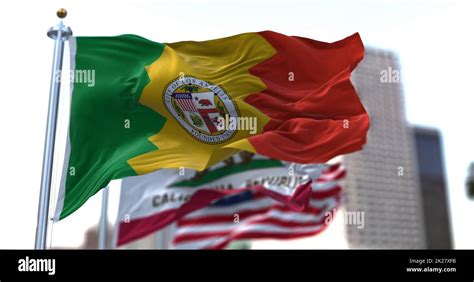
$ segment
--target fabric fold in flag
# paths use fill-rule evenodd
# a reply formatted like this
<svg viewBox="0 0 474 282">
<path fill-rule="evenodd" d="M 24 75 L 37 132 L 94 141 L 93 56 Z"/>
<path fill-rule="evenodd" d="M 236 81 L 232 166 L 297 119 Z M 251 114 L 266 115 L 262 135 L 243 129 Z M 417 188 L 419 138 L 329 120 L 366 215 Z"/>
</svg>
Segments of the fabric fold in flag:
<svg viewBox="0 0 474 282">
<path fill-rule="evenodd" d="M 72 65 L 76 73 L 89 74 L 94 78 L 94 84 L 75 79 L 71 92 L 71 105 L 68 144 L 55 219 L 63 219 L 83 205 L 87 200 L 114 179 L 146 174 L 161 169 L 182 167 L 201 171 L 220 162 L 242 150 L 289 162 L 302 163 L 323 163 L 336 156 L 360 150 L 366 141 L 369 119 L 350 81 L 351 72 L 363 58 L 364 47 L 358 33 L 333 43 L 326 43 L 300 37 L 285 35 L 270 31 L 264 31 L 199 42 L 189 41 L 173 43 L 157 43 L 135 35 L 125 35 L 113 37 L 75 37 L 70 40 Z"/>
</svg>

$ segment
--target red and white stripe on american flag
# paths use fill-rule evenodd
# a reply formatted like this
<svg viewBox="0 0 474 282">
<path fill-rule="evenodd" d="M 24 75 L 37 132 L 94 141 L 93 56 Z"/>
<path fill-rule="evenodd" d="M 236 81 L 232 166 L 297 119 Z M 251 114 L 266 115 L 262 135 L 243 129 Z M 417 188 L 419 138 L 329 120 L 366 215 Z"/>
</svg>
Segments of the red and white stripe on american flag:
<svg viewBox="0 0 474 282">
<path fill-rule="evenodd" d="M 207 207 L 194 212 L 177 221 L 177 227 L 173 241 L 174 248 L 181 249 L 222 249 L 235 239 L 286 239 L 297 238 L 314 235 L 324 230 L 328 225 L 326 221 L 328 211 L 332 213 L 339 207 L 341 195 L 341 189 L 336 182 L 345 176 L 345 171 L 341 164 L 329 166 L 318 179 L 312 183 L 312 194 L 308 205 L 303 211 L 298 212 L 264 195 L 257 192 L 251 200 L 229 206 L 217 207 Z M 239 214 L 239 222 L 234 224 L 235 214 Z"/>
<path fill-rule="evenodd" d="M 196 112 L 198 111 L 196 107 L 194 105 L 192 100 L 190 99 L 175 99 L 176 101 L 184 111 L 191 112 Z"/>
</svg>

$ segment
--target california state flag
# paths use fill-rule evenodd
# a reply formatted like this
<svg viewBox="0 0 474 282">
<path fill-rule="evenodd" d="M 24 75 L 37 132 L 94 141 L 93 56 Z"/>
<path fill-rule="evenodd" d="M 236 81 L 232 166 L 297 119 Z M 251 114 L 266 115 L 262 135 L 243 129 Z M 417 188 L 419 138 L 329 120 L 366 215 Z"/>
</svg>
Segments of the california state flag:
<svg viewBox="0 0 474 282">
<path fill-rule="evenodd" d="M 312 189 L 323 172 L 329 166 L 324 164 L 314 164 L 302 165 L 274 160 L 258 155 L 251 157 L 245 153 L 241 153 L 202 172 L 196 172 L 189 170 L 164 169 L 142 176 L 129 177 L 122 181 L 119 210 L 116 223 L 115 242 L 119 246 L 151 234 L 161 229 L 193 212 L 198 211 L 226 197 L 240 194 L 245 191 L 257 193 L 262 198 L 279 203 L 289 210 L 297 212 L 306 209 L 311 197 Z M 237 214 L 241 212 L 237 206 L 235 209 L 229 212 Z M 256 210 L 262 207 L 257 203 L 250 208 Z"/>
</svg>

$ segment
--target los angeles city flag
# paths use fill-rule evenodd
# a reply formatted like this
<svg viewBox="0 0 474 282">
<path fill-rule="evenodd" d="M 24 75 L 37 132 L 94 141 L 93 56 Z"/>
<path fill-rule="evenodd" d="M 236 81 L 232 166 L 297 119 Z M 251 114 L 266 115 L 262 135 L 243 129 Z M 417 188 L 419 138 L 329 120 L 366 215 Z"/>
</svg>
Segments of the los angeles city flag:
<svg viewBox="0 0 474 282">
<path fill-rule="evenodd" d="M 93 195 L 112 180 L 151 172 L 163 168 L 187 168 L 202 170 L 242 150 L 285 161 L 300 163 L 322 163 L 336 156 L 360 150 L 366 141 L 369 119 L 350 81 L 351 72 L 363 58 L 364 48 L 359 35 L 355 34 L 337 42 L 328 43 L 266 31 L 255 33 L 247 33 L 220 39 L 200 42 L 157 43 L 135 35 L 126 35 L 114 37 L 76 37 L 71 40 L 71 65 L 81 72 L 94 71 L 95 83 L 84 83 L 76 79 L 72 89 L 68 144 L 55 219 L 63 219 L 80 207 Z"/>
</svg>

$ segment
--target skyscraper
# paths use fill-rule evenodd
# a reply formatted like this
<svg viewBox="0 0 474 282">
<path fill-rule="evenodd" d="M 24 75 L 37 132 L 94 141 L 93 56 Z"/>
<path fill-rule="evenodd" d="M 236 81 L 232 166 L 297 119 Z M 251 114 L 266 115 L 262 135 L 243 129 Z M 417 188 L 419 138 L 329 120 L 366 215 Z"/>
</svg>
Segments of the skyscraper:
<svg viewBox="0 0 474 282">
<path fill-rule="evenodd" d="M 421 188 L 425 227 L 425 232 L 427 248 L 432 249 L 451 249 L 452 245 L 447 194 L 441 140 L 439 132 L 434 129 L 414 127 L 419 176 Z"/>
<path fill-rule="evenodd" d="M 362 212 L 364 216 L 364 226 L 346 225 L 347 239 L 351 248 L 401 248 L 414 249 L 426 247 L 420 192 L 417 169 L 413 133 L 407 124 L 404 106 L 402 86 L 400 82 L 400 68 L 397 57 L 391 52 L 367 48 L 364 59 L 354 72 L 352 80 L 363 103 L 371 117 L 371 127 L 368 134 L 368 140 L 363 150 L 344 157 L 343 160 L 348 172 L 347 178 L 343 183 L 345 193 L 344 206 L 346 212 Z"/>
</svg>

